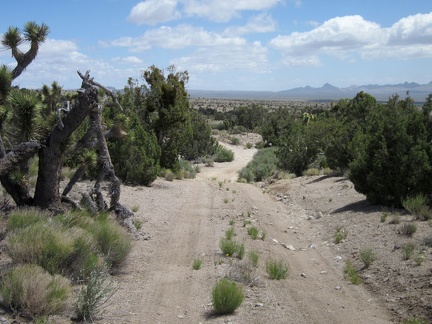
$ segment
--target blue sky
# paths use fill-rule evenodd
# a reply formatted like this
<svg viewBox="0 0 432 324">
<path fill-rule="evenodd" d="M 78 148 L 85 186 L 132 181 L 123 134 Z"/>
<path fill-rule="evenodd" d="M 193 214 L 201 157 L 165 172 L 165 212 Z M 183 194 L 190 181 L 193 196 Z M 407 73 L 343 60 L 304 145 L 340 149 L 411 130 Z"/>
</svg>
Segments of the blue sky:
<svg viewBox="0 0 432 324">
<path fill-rule="evenodd" d="M 75 71 L 90 70 L 96 81 L 108 86 L 123 88 L 130 76 L 142 82 L 141 73 L 152 64 L 162 69 L 173 64 L 181 71 L 188 70 L 190 77 L 188 89 L 213 90 L 284 90 L 308 85 L 318 87 L 327 82 L 339 87 L 354 85 L 412 82 L 425 83 L 432 81 L 432 2 L 427 0 L 209 0 L 15 0 L 2 2 L 0 8 L 0 32 L 4 33 L 10 25 L 22 28 L 26 21 L 45 22 L 51 30 L 36 59 L 14 83 L 22 87 L 37 88 L 56 81 L 66 89 L 80 87 L 80 80 Z M 9 51 L 2 48 L 0 52 L 0 64 L 15 65 Z"/>
</svg>

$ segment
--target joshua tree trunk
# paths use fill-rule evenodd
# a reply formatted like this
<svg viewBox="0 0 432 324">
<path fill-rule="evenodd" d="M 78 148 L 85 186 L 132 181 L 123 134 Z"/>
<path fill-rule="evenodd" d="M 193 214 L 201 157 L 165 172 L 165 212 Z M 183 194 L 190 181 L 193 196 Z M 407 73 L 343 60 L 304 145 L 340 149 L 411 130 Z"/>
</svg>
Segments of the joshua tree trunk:
<svg viewBox="0 0 432 324">
<path fill-rule="evenodd" d="M 34 204 L 39 207 L 46 208 L 60 204 L 61 199 L 59 186 L 61 169 L 63 165 L 63 157 L 69 137 L 80 125 L 93 109 L 98 109 L 98 89 L 89 83 L 90 77 L 88 73 L 83 78 L 82 88 L 78 90 L 79 94 L 78 99 L 75 105 L 65 117 L 62 121 L 62 125 L 57 125 L 53 130 L 46 140 L 45 146 L 39 150 L 39 170 L 34 199 Z"/>
</svg>

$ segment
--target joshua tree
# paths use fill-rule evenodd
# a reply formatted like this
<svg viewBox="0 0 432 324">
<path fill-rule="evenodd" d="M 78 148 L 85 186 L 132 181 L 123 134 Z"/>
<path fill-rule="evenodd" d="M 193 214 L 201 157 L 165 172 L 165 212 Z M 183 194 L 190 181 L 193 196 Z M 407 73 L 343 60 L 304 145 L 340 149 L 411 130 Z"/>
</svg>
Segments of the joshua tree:
<svg viewBox="0 0 432 324">
<path fill-rule="evenodd" d="M 40 102 L 34 92 L 27 90 L 11 89 L 11 83 L 36 57 L 40 44 L 44 42 L 50 28 L 44 24 L 38 25 L 32 21 L 25 25 L 23 36 L 17 27 L 10 27 L 3 37 L 2 44 L 7 48 L 11 49 L 12 55 L 17 61 L 17 66 L 11 71 L 4 66 L 0 68 L 0 180 L 3 186 L 12 197 L 17 205 L 32 205 L 47 209 L 56 210 L 63 210 L 62 200 L 74 204 L 75 208 L 80 206 L 76 203 L 71 201 L 66 195 L 69 188 L 65 191 L 64 195 L 60 195 L 60 177 L 65 155 L 69 150 L 71 136 L 84 120 L 89 119 L 89 129 L 78 144 L 73 145 L 75 153 L 81 147 L 85 147 L 88 141 L 95 143 L 98 154 L 97 161 L 101 170 L 92 191 L 88 194 L 96 210 L 109 209 L 115 211 L 118 217 L 135 235 L 139 235 L 132 223 L 133 212 L 120 204 L 120 182 L 115 174 L 108 150 L 101 118 L 102 105 L 99 100 L 99 91 L 111 96 L 112 100 L 121 109 L 114 94 L 91 78 L 88 70 L 85 74 L 77 73 L 83 82 L 73 105 L 67 109 L 59 109 L 49 115 L 52 124 L 44 124 L 44 132 L 38 132 L 40 112 Z M 27 165 L 29 159 L 37 154 L 39 158 L 38 174 L 34 196 L 31 196 L 25 181 L 17 181 L 17 177 L 10 176 L 18 171 L 27 171 L 21 167 Z M 106 180 L 109 184 L 109 194 L 110 202 L 106 204 L 103 197 L 101 183 Z M 27 53 L 22 53 L 17 47 L 24 41 L 30 42 L 30 48 Z M 91 164 L 91 159 L 84 162 L 82 169 Z M 4 146 L 2 137 L 7 138 L 8 148 Z M 8 134 L 5 130 L 15 130 Z"/>
<path fill-rule="evenodd" d="M 40 25 L 33 21 L 25 23 L 23 35 L 18 27 L 9 27 L 8 31 L 3 35 L 2 44 L 6 49 L 10 49 L 14 58 L 17 62 L 17 65 L 12 72 L 12 79 L 17 78 L 36 57 L 40 46 L 45 41 L 49 31 L 49 27 L 43 23 Z M 30 42 L 30 49 L 25 53 L 21 52 L 18 46 L 25 42 Z"/>
</svg>

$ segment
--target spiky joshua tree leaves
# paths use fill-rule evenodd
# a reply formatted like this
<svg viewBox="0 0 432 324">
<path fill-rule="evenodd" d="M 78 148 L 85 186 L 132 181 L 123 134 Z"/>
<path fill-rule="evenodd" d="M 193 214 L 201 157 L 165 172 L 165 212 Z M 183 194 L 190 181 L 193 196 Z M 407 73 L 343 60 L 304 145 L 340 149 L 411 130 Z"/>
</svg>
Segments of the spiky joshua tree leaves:
<svg viewBox="0 0 432 324">
<path fill-rule="evenodd" d="M 9 27 L 7 31 L 3 36 L 1 43 L 6 49 L 10 49 L 13 56 L 17 62 L 17 65 L 12 72 L 12 78 L 14 79 L 18 77 L 30 64 L 36 57 L 40 46 L 45 41 L 50 30 L 48 26 L 43 23 L 39 25 L 33 21 L 25 23 L 23 33 L 16 27 Z M 30 43 L 30 49 L 24 53 L 17 47 L 24 43 Z"/>
</svg>

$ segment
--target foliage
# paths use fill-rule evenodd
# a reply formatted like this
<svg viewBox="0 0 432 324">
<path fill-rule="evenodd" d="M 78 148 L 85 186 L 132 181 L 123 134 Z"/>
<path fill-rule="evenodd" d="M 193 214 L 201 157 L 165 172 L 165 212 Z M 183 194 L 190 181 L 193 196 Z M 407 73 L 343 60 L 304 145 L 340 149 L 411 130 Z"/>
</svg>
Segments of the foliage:
<svg viewBox="0 0 432 324">
<path fill-rule="evenodd" d="M 242 259 L 244 255 L 245 251 L 244 244 L 231 239 L 228 239 L 225 237 L 220 240 L 219 245 L 220 248 L 223 254 L 227 256 L 231 256 L 236 255 L 238 259 Z"/>
<path fill-rule="evenodd" d="M 247 230 L 248 235 L 253 239 L 256 240 L 258 237 L 259 232 L 258 228 L 257 228 L 254 226 L 250 227 Z"/>
<path fill-rule="evenodd" d="M 248 258 L 251 263 L 254 267 L 258 267 L 259 257 L 259 256 L 258 252 L 254 251 L 250 251 L 248 254 Z"/>
<path fill-rule="evenodd" d="M 116 140 L 112 140 L 108 142 L 112 162 L 116 170 L 116 174 L 126 183 L 148 185 L 156 179 L 159 169 L 159 159 L 161 154 L 161 150 L 154 133 L 146 131 L 136 118 L 130 125 L 130 130 L 128 130 L 128 136 Z"/>
<path fill-rule="evenodd" d="M 428 202 L 427 198 L 424 194 L 420 194 L 412 197 L 408 197 L 404 200 L 402 202 L 403 207 L 409 212 L 414 215 L 415 220 L 416 219 L 423 220 L 428 220 L 432 218 L 432 212 L 428 206 Z"/>
<path fill-rule="evenodd" d="M 244 243 L 237 243 L 236 252 L 236 257 L 241 260 L 242 259 L 244 258 L 245 250 L 245 248 Z"/>
<path fill-rule="evenodd" d="M 32 225 L 37 223 L 44 222 L 48 222 L 49 213 L 33 208 L 26 208 L 24 209 L 19 209 L 12 211 L 8 218 L 8 229 L 11 231 L 15 231 Z"/>
<path fill-rule="evenodd" d="M 277 168 L 278 160 L 276 154 L 277 148 L 273 147 L 271 148 L 265 148 L 258 151 L 254 156 L 252 161 L 247 164 L 239 173 L 239 179 L 241 178 L 246 179 L 247 182 L 262 181 L 274 174 Z"/>
<path fill-rule="evenodd" d="M 126 259 L 131 249 L 131 236 L 126 231 L 126 230 L 110 220 L 107 216 L 102 215 L 90 226 L 88 230 L 92 234 L 96 241 L 99 249 L 104 256 L 105 259 L 111 269 L 115 269 L 120 267 Z"/>
<path fill-rule="evenodd" d="M 343 227 L 339 227 L 339 225 L 336 229 L 335 238 L 335 243 L 337 244 L 341 242 L 347 237 L 348 233 L 346 229 Z"/>
<path fill-rule="evenodd" d="M 409 236 L 409 237 L 413 236 L 416 231 L 417 231 L 417 227 L 415 223 L 405 223 L 399 227 L 398 232 L 403 235 Z"/>
<path fill-rule="evenodd" d="M 344 270 L 345 278 L 351 282 L 352 284 L 357 285 L 361 283 L 361 281 L 360 276 L 359 276 L 357 271 L 353 266 L 350 260 L 347 260 L 345 266 Z"/>
<path fill-rule="evenodd" d="M 180 159 L 179 162 L 179 167 L 178 176 L 176 176 L 180 179 L 184 178 L 185 179 L 192 179 L 196 177 L 197 170 L 192 165 L 189 161 L 182 159 Z"/>
<path fill-rule="evenodd" d="M 193 262 L 192 267 L 194 270 L 198 270 L 201 269 L 202 264 L 202 260 L 198 258 L 196 259 L 194 259 Z"/>
<path fill-rule="evenodd" d="M 234 160 L 234 152 L 220 145 L 218 145 L 215 152 L 214 157 L 214 161 L 217 162 L 230 162 Z"/>
<path fill-rule="evenodd" d="M 430 124 L 431 116 L 427 114 L 427 102 L 420 111 L 409 97 L 403 101 L 394 95 L 386 105 L 381 105 L 370 110 L 365 119 L 366 125 L 363 132 L 358 132 L 354 138 L 352 144 L 356 148 L 353 159 L 349 165 L 350 171 L 350 178 L 358 192 L 363 193 L 371 203 L 389 206 L 401 207 L 403 201 L 409 197 L 424 194 L 429 194 L 432 183 L 431 173 L 432 169 L 431 163 L 432 151 L 429 143 L 432 138 Z"/>
<path fill-rule="evenodd" d="M 282 260 L 277 261 L 270 259 L 266 261 L 266 271 L 270 278 L 273 279 L 277 280 L 286 279 L 288 275 L 289 271 L 288 265 Z"/>
<path fill-rule="evenodd" d="M 87 274 L 95 268 L 103 264 L 102 260 L 99 258 L 96 243 L 93 238 L 86 232 L 81 229 L 73 227 L 67 228 L 53 222 L 39 222 L 15 231 L 8 240 L 8 254 L 14 262 L 35 264 L 40 266 L 51 274 L 64 274 L 68 275 L 72 278 L 81 278 L 81 276 Z"/>
<path fill-rule="evenodd" d="M 291 124 L 291 128 L 283 135 L 283 141 L 279 147 L 279 149 L 276 153 L 281 167 L 282 168 L 296 174 L 297 176 L 301 176 L 303 171 L 307 169 L 310 164 L 314 161 L 321 150 L 321 144 L 322 136 L 320 127 L 314 122 L 305 125 L 301 120 L 296 120 Z"/>
<path fill-rule="evenodd" d="M 231 240 L 233 237 L 234 236 L 236 235 L 235 231 L 233 227 L 231 227 L 226 231 L 225 232 L 225 237 L 227 240 Z"/>
<path fill-rule="evenodd" d="M 96 270 L 91 272 L 85 285 L 83 285 L 79 291 L 75 308 L 76 310 L 76 319 L 84 322 L 93 321 L 94 317 L 98 314 L 102 305 L 105 304 L 115 291 L 114 283 L 109 278 L 109 274 L 100 270 Z"/>
<path fill-rule="evenodd" d="M 403 260 L 409 260 L 413 256 L 415 249 L 415 244 L 411 242 L 407 242 L 409 243 L 404 244 L 402 248 Z"/>
<path fill-rule="evenodd" d="M 360 258 L 364 264 L 365 268 L 367 268 L 376 260 L 376 256 L 374 252 L 371 248 L 366 248 L 360 252 Z"/>
<path fill-rule="evenodd" d="M 217 314 L 230 314 L 234 312 L 242 303 L 244 298 L 244 294 L 242 288 L 234 282 L 227 279 L 222 279 L 217 282 L 213 288 L 212 293 L 212 300 L 213 306 Z"/>
<path fill-rule="evenodd" d="M 9 269 L 3 277 L 0 289 L 4 304 L 9 308 L 20 311 L 24 315 L 34 319 L 38 317 L 54 314 L 65 306 L 66 302 L 71 290 L 70 282 L 65 278 L 58 275 L 51 275 L 39 266 L 35 265 L 26 264 L 24 265 L 19 265 Z"/>
</svg>

